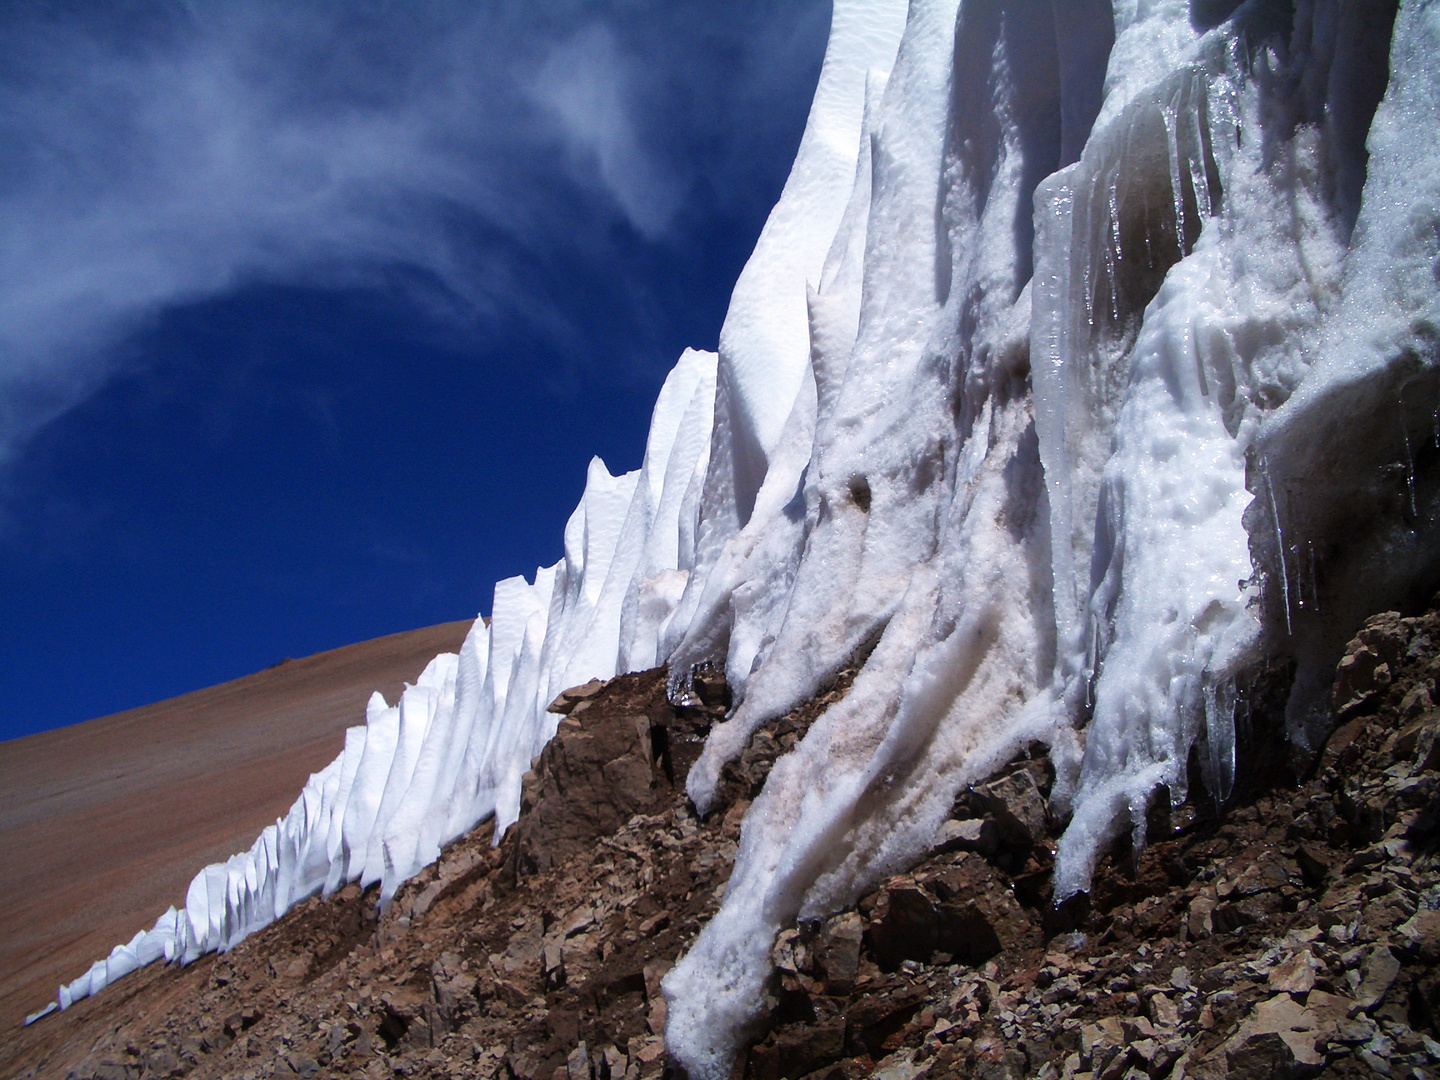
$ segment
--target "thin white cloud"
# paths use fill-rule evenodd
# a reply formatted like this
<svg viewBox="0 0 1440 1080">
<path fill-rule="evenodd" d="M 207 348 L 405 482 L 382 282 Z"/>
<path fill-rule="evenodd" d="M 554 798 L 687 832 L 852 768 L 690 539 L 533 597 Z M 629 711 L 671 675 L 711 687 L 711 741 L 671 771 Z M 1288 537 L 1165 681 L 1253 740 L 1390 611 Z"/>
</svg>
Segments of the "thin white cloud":
<svg viewBox="0 0 1440 1080">
<path fill-rule="evenodd" d="M 639 232 L 652 239 L 664 235 L 684 195 L 674 174 L 641 144 L 632 116 L 630 73 L 633 61 L 622 54 L 614 32 L 604 25 L 592 25 L 554 47 L 541 67 L 533 88 L 534 97 L 560 120 L 572 157 L 593 170 Z"/>
<path fill-rule="evenodd" d="M 526 257 L 602 243 L 607 221 L 624 220 L 646 240 L 665 242 L 694 183 L 695 167 L 675 157 L 694 150 L 656 134 L 678 122 L 719 145 L 749 119 L 706 104 L 680 116 L 664 91 L 695 59 L 646 49 L 645 33 L 662 24 L 682 44 L 727 36 L 734 98 L 776 73 L 746 68 L 745 58 L 770 59 L 766 27 L 813 34 L 814 19 L 742 4 L 729 27 L 708 10 L 661 3 L 576 4 L 562 19 L 551 5 L 300 5 L 256 0 L 250 3 L 156 6 L 143 22 L 102 4 L 80 15 L 32 14 L 19 4 L 0 16 L 0 322 L 0 465 L 16 454 L 35 431 L 86 397 L 127 362 L 123 342 L 170 306 L 212 297 L 256 281 L 325 286 L 377 286 L 398 265 L 415 271 L 469 321 L 516 318 L 566 339 L 566 314 L 524 275 Z"/>
</svg>

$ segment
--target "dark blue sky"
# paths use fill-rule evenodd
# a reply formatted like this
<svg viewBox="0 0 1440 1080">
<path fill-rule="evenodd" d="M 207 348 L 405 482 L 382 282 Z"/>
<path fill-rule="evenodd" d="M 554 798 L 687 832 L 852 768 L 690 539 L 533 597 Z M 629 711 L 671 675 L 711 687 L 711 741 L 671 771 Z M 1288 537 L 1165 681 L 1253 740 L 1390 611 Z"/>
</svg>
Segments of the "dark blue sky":
<svg viewBox="0 0 1440 1080">
<path fill-rule="evenodd" d="M 798 141 L 828 31 L 828 3 L 773 3 L 274 4 L 16 4 L 0 15 L 0 503 L 0 739 L 90 718 L 245 674 L 289 657 L 488 610 L 493 581 L 554 561 L 592 453 L 616 471 L 638 467 L 650 407 L 663 376 L 685 346 L 714 347 L 730 289 L 782 184 Z"/>
</svg>

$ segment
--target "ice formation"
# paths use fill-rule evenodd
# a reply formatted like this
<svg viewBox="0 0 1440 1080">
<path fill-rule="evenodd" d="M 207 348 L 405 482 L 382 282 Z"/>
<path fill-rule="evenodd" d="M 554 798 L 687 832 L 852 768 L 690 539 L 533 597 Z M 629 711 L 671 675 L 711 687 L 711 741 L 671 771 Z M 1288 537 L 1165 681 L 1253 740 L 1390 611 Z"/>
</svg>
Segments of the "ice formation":
<svg viewBox="0 0 1440 1080">
<path fill-rule="evenodd" d="M 496 584 L 490 619 L 475 621 L 459 653 L 438 655 L 392 707 L 376 693 L 368 704 L 365 725 L 348 729 L 342 754 L 309 780 L 286 816 L 264 830 L 249 851 L 203 869 L 190 884 L 183 910 L 172 909 L 57 993 L 61 1009 L 154 959 L 188 962 L 209 951 L 228 949 L 309 895 L 333 892 L 348 882 L 379 883 L 386 902 L 401 883 L 437 858 L 442 846 L 493 815 L 498 835 L 517 819 L 522 776 L 561 720 L 545 708 L 565 687 L 622 670 L 655 666 L 655 645 L 675 607 L 694 559 L 696 511 L 709 457 L 716 354 L 688 349 L 666 379 L 655 407 L 641 470 L 614 478 L 598 459 L 592 461 L 583 498 L 566 526 L 562 561 L 537 571 L 533 583 L 517 577 Z"/>
<path fill-rule="evenodd" d="M 773 934 L 789 921 L 832 912 L 925 850 L 957 793 L 1035 739 L 1049 744 L 1059 774 L 1053 810 L 1068 821 L 1057 858 L 1057 896 L 1085 890 L 1096 854 L 1126 828 L 1141 842 L 1150 800 L 1184 797 L 1192 758 L 1217 799 L 1234 782 L 1236 733 L 1257 675 L 1288 680 L 1287 730 L 1302 756 L 1324 732 L 1326 672 L 1364 614 L 1426 599 L 1440 583 L 1440 281 L 1440 3 L 1319 0 L 837 0 L 822 75 L 793 172 L 733 295 L 717 355 L 686 352 L 659 396 L 642 470 L 616 479 L 596 461 L 557 566 L 497 586 L 491 623 L 478 623 L 459 657 L 440 657 L 393 708 L 375 699 L 365 725 L 251 852 L 198 875 L 185 905 L 60 992 L 62 1005 L 147 960 L 225 948 L 315 890 L 380 880 L 384 897 L 450 839 L 492 813 L 501 829 L 516 818 L 521 774 L 555 727 L 544 706 L 561 688 L 666 662 L 680 700 L 695 664 L 723 662 L 737 707 L 712 733 L 687 787 L 700 810 L 754 727 L 805 700 L 853 656 L 866 658 L 853 687 L 775 767 L 748 815 L 722 909 L 666 980 L 668 1047 L 694 1077 L 720 1077 L 763 1004 Z"/>
</svg>

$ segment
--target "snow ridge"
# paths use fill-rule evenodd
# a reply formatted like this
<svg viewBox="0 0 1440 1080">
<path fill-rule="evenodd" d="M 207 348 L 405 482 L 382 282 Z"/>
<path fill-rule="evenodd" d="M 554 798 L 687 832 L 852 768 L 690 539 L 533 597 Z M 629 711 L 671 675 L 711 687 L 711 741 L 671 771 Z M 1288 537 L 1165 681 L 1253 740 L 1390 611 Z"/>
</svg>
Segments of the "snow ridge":
<svg viewBox="0 0 1440 1080">
<path fill-rule="evenodd" d="M 1217 799 L 1229 792 L 1247 684 L 1260 670 L 1294 672 L 1286 717 L 1297 755 L 1309 752 L 1329 724 L 1324 674 L 1365 614 L 1426 599 L 1440 583 L 1440 169 L 1428 137 L 1440 123 L 1440 3 L 1187 3 L 1182 0 L 837 0 L 821 81 L 791 177 L 736 288 L 716 355 L 687 351 L 660 392 L 642 469 L 618 478 L 594 461 L 559 564 L 497 585 L 491 623 L 478 622 L 458 657 L 439 657 L 393 708 L 377 698 L 341 754 L 249 852 L 197 875 L 185 904 L 59 993 L 62 1006 L 142 963 L 228 947 L 311 892 L 380 880 L 385 898 L 453 838 L 491 814 L 502 831 L 518 813 L 520 777 L 556 726 L 545 705 L 564 687 L 666 662 L 679 700 L 697 663 L 723 661 L 737 707 L 712 733 L 687 789 L 703 811 L 722 768 L 758 725 L 796 706 L 860 651 L 869 655 L 852 688 L 775 767 L 748 815 L 722 909 L 666 980 L 668 1049 L 695 1078 L 723 1077 L 763 1003 L 773 935 L 788 922 L 834 911 L 926 850 L 957 794 L 1035 739 L 1048 743 L 1059 773 L 1052 811 L 1069 821 L 1057 856 L 1057 896 L 1086 889 L 1097 853 L 1126 828 L 1141 843 L 1151 799 L 1183 799 L 1193 756 Z"/>
</svg>

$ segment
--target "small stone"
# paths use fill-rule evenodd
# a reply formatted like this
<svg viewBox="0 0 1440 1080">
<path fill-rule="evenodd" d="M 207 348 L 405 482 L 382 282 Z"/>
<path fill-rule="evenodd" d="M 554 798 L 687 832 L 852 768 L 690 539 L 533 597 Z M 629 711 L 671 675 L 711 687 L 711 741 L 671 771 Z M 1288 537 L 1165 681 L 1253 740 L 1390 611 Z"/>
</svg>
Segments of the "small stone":
<svg viewBox="0 0 1440 1080">
<path fill-rule="evenodd" d="M 1366 957 L 1362 965 L 1360 982 L 1356 994 L 1356 1001 L 1359 1008 L 1368 1012 L 1380 1004 L 1399 974 L 1400 964 L 1388 946 L 1380 946 L 1371 951 Z"/>
<path fill-rule="evenodd" d="M 1106 1017 L 1095 1023 L 1084 1025 L 1081 1030 L 1081 1048 L 1084 1058 L 1091 1058 L 1096 1048 L 1105 1045 L 1119 1045 L 1125 1038 L 1122 1023 L 1118 1017 Z"/>
<path fill-rule="evenodd" d="M 805 973 L 810 970 L 809 950 L 796 929 L 791 928 L 780 931 L 771 952 L 772 963 L 779 971 L 790 974 Z"/>
<path fill-rule="evenodd" d="M 1125 1041 L 1132 1042 L 1141 1039 L 1153 1039 L 1156 1034 L 1155 1030 L 1150 1021 L 1144 1017 L 1131 1017 L 1121 1020 Z"/>
<path fill-rule="evenodd" d="M 1269 972 L 1267 981 L 1272 989 L 1278 992 L 1296 994 L 1307 994 L 1315 985 L 1317 973 L 1321 966 L 1308 949 L 1296 953 Z"/>
<path fill-rule="evenodd" d="M 1149 1004 L 1150 1016 L 1155 1025 L 1165 1028 L 1173 1028 L 1179 1025 L 1179 1011 L 1173 1000 L 1168 996 L 1162 993 L 1157 993 L 1151 997 Z"/>
<path fill-rule="evenodd" d="M 1295 858 L 1307 887 L 1316 888 L 1323 884 L 1329 871 L 1330 864 L 1317 845 L 1309 844 L 1301 844 L 1296 849 Z"/>
<path fill-rule="evenodd" d="M 987 857 L 995 853 L 999 846 L 999 836 L 995 823 L 990 819 L 972 818 L 964 820 L 947 819 L 938 830 L 931 850 L 938 852 L 969 851 L 978 853 Z"/>
<path fill-rule="evenodd" d="M 1275 1032 L 1260 1032 L 1245 1037 L 1225 1050 L 1225 1059 L 1229 1076 L 1238 1080 L 1275 1080 L 1279 1078 L 1307 1076 L 1322 1069 L 1326 1060 L 1311 1047 L 1298 1053 L 1292 1042 Z"/>
<path fill-rule="evenodd" d="M 987 783 L 976 789 L 993 816 L 1002 841 L 1015 847 L 1028 848 L 1040 843 L 1046 836 L 1046 806 L 1030 769 L 1021 768 L 1005 776 Z"/>
<path fill-rule="evenodd" d="M 1440 910 L 1423 910 L 1417 912 L 1407 921 L 1396 928 L 1396 932 L 1407 948 L 1416 952 L 1421 960 L 1427 963 L 1435 963 L 1440 960 Z"/>
<path fill-rule="evenodd" d="M 562 946 L 557 942 L 547 942 L 544 947 L 543 956 L 543 972 L 546 988 L 553 990 L 558 989 L 564 986 L 566 981 Z"/>
<path fill-rule="evenodd" d="M 1202 893 L 1194 898 L 1189 905 L 1186 922 L 1186 928 L 1191 938 L 1198 940 L 1211 936 L 1214 930 L 1213 915 L 1216 904 L 1215 898 Z"/>
<path fill-rule="evenodd" d="M 573 937 L 587 930 L 595 924 L 594 910 L 586 905 L 571 913 L 565 922 L 562 933 L 565 938 Z"/>
<path fill-rule="evenodd" d="M 853 986 L 858 970 L 864 924 L 858 913 L 851 911 L 833 917 L 825 923 L 815 943 L 813 957 L 817 973 L 824 978 L 828 993 L 847 994 Z"/>
<path fill-rule="evenodd" d="M 567 1080 L 590 1080 L 591 1074 L 591 1065 L 587 1047 L 585 1041 L 581 1040 L 568 1057 L 565 1069 Z"/>
<path fill-rule="evenodd" d="M 929 961 L 937 947 L 939 931 L 939 916 L 932 898 L 909 878 L 897 878 L 887 884 L 872 912 L 869 931 L 876 958 L 884 969 L 892 970 L 906 959 Z"/>
</svg>

